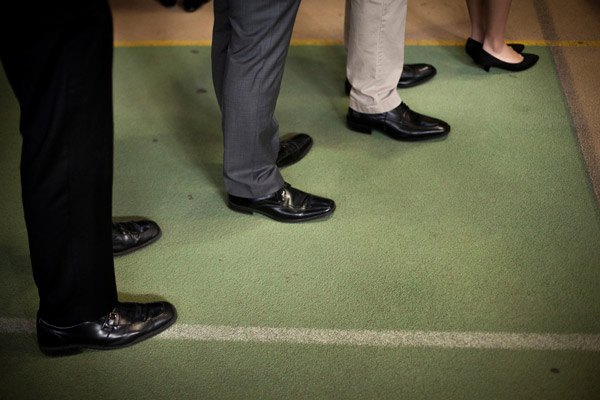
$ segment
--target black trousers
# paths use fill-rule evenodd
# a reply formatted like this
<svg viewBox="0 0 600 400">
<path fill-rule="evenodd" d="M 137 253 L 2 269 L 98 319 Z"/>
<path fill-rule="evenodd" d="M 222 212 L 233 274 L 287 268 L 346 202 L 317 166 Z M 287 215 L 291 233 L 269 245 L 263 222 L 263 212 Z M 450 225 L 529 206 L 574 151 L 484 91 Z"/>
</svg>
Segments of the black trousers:
<svg viewBox="0 0 600 400">
<path fill-rule="evenodd" d="M 109 312 L 118 303 L 112 255 L 111 221 L 113 147 L 112 86 L 112 18 L 106 0 L 85 0 L 83 7 L 74 2 L 42 2 L 45 6 L 36 10 L 36 4 L 28 3 L 28 9 L 18 5 L 0 19 L 3 26 L 0 42 L 0 56 L 6 74 L 20 105 L 20 129 L 23 139 L 21 163 L 22 194 L 34 279 L 39 291 L 39 316 L 51 324 L 68 325 L 97 318 Z M 5 18 L 13 19 L 9 33 L 4 31 L 8 25 Z"/>
</svg>

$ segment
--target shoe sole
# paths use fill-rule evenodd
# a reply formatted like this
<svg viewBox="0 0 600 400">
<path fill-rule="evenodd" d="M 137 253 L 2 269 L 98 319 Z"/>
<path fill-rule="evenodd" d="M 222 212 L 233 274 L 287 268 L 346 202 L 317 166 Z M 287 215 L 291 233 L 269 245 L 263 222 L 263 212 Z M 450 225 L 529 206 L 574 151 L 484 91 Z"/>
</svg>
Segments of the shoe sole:
<svg viewBox="0 0 600 400">
<path fill-rule="evenodd" d="M 273 220 L 284 223 L 299 223 L 317 220 L 322 219 L 326 219 L 332 215 L 335 210 L 335 205 L 329 213 L 298 219 L 290 220 L 278 218 L 270 214 L 257 210 L 246 207 L 228 203 L 228 207 L 232 210 L 244 214 L 251 215 L 257 213 L 265 216 Z"/>
<path fill-rule="evenodd" d="M 140 342 L 151 338 L 161 333 L 173 325 L 176 321 L 178 316 L 176 310 L 172 319 L 167 323 L 154 331 L 150 332 L 146 335 L 141 336 L 126 344 L 113 346 L 80 346 L 80 345 L 56 347 L 47 347 L 39 345 L 41 352 L 47 356 L 52 357 L 57 357 L 68 356 L 82 353 L 85 350 L 114 350 L 126 348 L 134 345 Z"/>
<path fill-rule="evenodd" d="M 402 141 L 414 141 L 412 142 L 420 141 L 429 140 L 443 137 L 448 135 L 450 131 L 441 133 L 424 136 L 403 136 L 395 135 L 377 128 L 374 128 L 368 125 L 360 124 L 350 120 L 347 117 L 347 127 L 352 130 L 359 133 L 371 135 L 373 130 L 379 131 L 380 132 L 395 140 Z"/>
<path fill-rule="evenodd" d="M 158 234 L 154 237 L 140 245 L 118 252 L 113 252 L 113 257 L 117 257 L 121 256 L 126 255 L 139 250 L 159 240 L 162 236 L 162 231 L 159 226 L 158 230 L 159 228 Z"/>
</svg>

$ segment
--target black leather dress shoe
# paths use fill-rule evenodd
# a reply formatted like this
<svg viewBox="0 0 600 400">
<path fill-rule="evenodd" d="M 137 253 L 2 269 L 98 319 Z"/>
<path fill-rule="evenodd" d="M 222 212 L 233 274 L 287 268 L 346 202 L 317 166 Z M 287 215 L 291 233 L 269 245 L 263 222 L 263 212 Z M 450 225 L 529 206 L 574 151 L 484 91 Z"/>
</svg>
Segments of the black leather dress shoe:
<svg viewBox="0 0 600 400">
<path fill-rule="evenodd" d="M 301 160 L 310 150 L 313 144 L 312 138 L 308 135 L 303 133 L 298 133 L 289 138 L 280 140 L 280 146 L 276 163 L 277 167 L 282 168 L 289 166 Z"/>
<path fill-rule="evenodd" d="M 347 123 L 349 128 L 355 131 L 362 133 L 371 134 L 373 129 L 378 130 L 397 140 L 423 140 L 447 135 L 450 131 L 450 127 L 446 122 L 414 112 L 403 102 L 395 109 L 385 113 L 375 114 L 365 114 L 349 109 L 347 116 Z"/>
<path fill-rule="evenodd" d="M 435 67 L 429 64 L 405 64 L 399 81 L 397 87 L 401 89 L 413 87 L 418 85 L 424 83 L 432 78 L 436 75 L 437 71 Z"/>
<path fill-rule="evenodd" d="M 113 255 L 116 256 L 127 254 L 140 249 L 158 240 L 161 236 L 161 229 L 155 222 L 148 220 L 140 220 L 138 221 L 114 222 L 112 230 Z"/>
<path fill-rule="evenodd" d="M 270 195 L 257 198 L 244 198 L 231 195 L 228 195 L 228 205 L 232 210 L 248 214 L 256 212 L 264 215 L 280 222 L 302 222 L 322 218 L 331 215 L 335 209 L 335 204 L 333 200 L 316 196 L 310 194 L 294 188 L 286 182 L 281 189 Z"/>
<path fill-rule="evenodd" d="M 87 321 L 76 325 L 64 327 L 51 325 L 40 318 L 37 319 L 37 337 L 39 346 L 42 352 L 51 356 L 57 356 L 75 354 L 80 352 L 84 349 L 91 349 L 104 350 L 117 349 L 129 346 L 151 337 L 165 330 L 175 322 L 177 316 L 175 307 L 167 302 L 145 303 L 120 303 L 108 314 L 94 321 Z"/>
<path fill-rule="evenodd" d="M 434 66 L 427 64 L 405 64 L 399 81 L 397 87 L 400 89 L 413 87 L 426 82 L 435 76 L 437 72 L 436 68 Z M 352 87 L 348 79 L 345 80 L 345 91 L 346 95 L 349 95 Z"/>
</svg>

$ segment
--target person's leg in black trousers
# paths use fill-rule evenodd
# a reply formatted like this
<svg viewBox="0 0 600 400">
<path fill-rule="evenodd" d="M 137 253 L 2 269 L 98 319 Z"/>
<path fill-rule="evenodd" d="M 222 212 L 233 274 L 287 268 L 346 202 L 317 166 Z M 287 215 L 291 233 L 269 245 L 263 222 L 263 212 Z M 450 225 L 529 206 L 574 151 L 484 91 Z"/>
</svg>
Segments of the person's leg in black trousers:
<svg viewBox="0 0 600 400">
<path fill-rule="evenodd" d="M 2 32 L 0 54 L 5 71 L 20 105 L 21 115 L 20 128 L 23 138 L 21 166 L 22 193 L 34 278 L 39 291 L 38 338 L 41 349 L 49 353 L 78 351 L 82 348 L 118 348 L 144 339 L 168 327 L 175 319 L 175 309 L 168 303 L 138 304 L 118 303 L 114 272 L 111 213 L 113 146 L 112 84 L 112 21 L 107 1 L 88 1 L 84 6 L 66 8 L 61 1 L 53 5 L 53 12 L 44 18 L 23 17 L 10 36 Z M 123 332 L 118 328 L 133 321 L 140 323 L 140 330 Z"/>
</svg>

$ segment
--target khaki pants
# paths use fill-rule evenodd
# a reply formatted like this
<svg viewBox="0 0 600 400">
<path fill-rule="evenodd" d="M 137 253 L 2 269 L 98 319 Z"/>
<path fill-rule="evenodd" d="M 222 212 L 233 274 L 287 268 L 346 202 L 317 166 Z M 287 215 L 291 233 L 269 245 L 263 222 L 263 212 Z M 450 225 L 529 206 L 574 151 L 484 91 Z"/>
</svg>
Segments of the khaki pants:
<svg viewBox="0 0 600 400">
<path fill-rule="evenodd" d="M 350 108 L 358 112 L 373 114 L 391 111 L 401 103 L 401 99 L 397 91 L 397 85 L 401 75 L 404 62 L 405 25 L 407 9 L 407 0 L 346 0 L 345 31 L 345 43 L 347 51 L 347 76 L 352 86 L 349 104 Z"/>
</svg>

